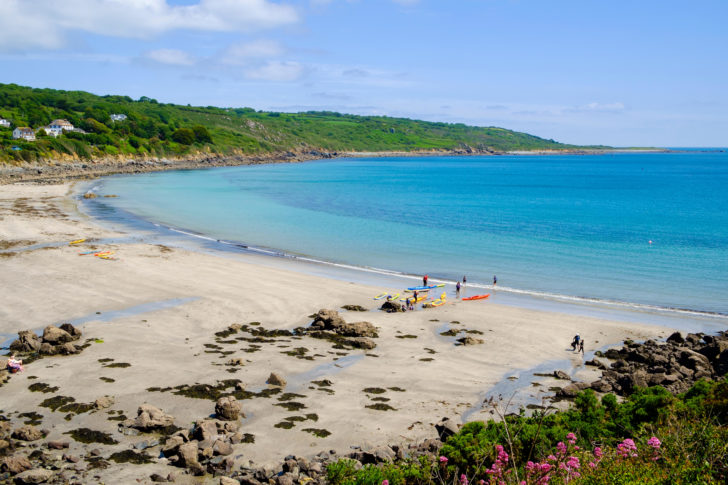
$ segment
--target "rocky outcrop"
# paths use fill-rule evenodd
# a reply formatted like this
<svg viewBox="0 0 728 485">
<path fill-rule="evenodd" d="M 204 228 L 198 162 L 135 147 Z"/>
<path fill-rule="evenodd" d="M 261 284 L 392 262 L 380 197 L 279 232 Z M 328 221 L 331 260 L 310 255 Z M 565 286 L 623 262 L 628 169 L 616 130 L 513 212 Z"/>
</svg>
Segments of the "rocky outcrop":
<svg viewBox="0 0 728 485">
<path fill-rule="evenodd" d="M 389 313 L 400 312 L 404 312 L 404 307 L 401 303 L 394 301 L 389 300 L 384 302 L 381 306 L 380 309 Z"/>
<path fill-rule="evenodd" d="M 286 383 L 286 381 L 283 377 L 276 373 L 271 373 L 266 383 L 273 386 L 280 387 L 285 387 Z"/>
<path fill-rule="evenodd" d="M 226 396 L 218 399 L 215 406 L 215 412 L 218 418 L 227 421 L 235 421 L 239 419 L 242 409 L 241 403 L 233 396 Z"/>
<path fill-rule="evenodd" d="M 14 340 L 10 345 L 10 350 L 22 354 L 27 354 L 38 353 L 45 356 L 60 355 L 68 355 L 80 353 L 83 347 L 73 344 L 72 342 L 79 340 L 82 334 L 81 331 L 69 323 L 64 323 L 60 327 L 48 326 L 44 329 L 42 337 L 40 337 L 30 330 L 26 330 L 18 332 L 18 339 Z"/>
<path fill-rule="evenodd" d="M 162 410 L 154 406 L 147 404 L 142 404 L 138 409 L 136 418 L 126 420 L 123 424 L 124 426 L 137 429 L 141 431 L 151 431 L 162 428 L 166 428 L 174 424 L 174 418 L 170 415 L 165 414 Z"/>
<path fill-rule="evenodd" d="M 458 338 L 457 341 L 460 345 L 466 346 L 482 344 L 483 344 L 485 340 L 469 336 L 465 336 L 465 337 Z"/>
<path fill-rule="evenodd" d="M 33 331 L 28 330 L 18 332 L 18 338 L 10 344 L 10 349 L 11 351 L 27 353 L 38 351 L 40 349 L 42 342 L 40 338 Z"/>
<path fill-rule="evenodd" d="M 376 327 L 372 324 L 368 322 L 363 322 L 347 323 L 336 310 L 322 309 L 315 314 L 312 324 L 307 328 L 300 328 L 296 329 L 296 333 L 308 335 L 315 338 L 326 339 L 330 340 L 340 345 L 354 348 L 367 349 L 372 349 L 376 347 L 376 343 L 370 339 L 379 337 Z"/>
<path fill-rule="evenodd" d="M 589 387 L 600 392 L 613 392 L 620 395 L 628 395 L 638 388 L 660 385 L 675 394 L 687 391 L 699 379 L 720 379 L 728 373 L 728 335 L 724 332 L 715 336 L 689 333 L 685 338 L 677 331 L 663 342 L 648 340 L 642 344 L 630 342 L 620 349 L 610 349 L 603 355 L 614 360 L 609 368 L 604 367 L 601 379 L 591 383 Z"/>
<path fill-rule="evenodd" d="M 15 430 L 12 434 L 12 438 L 23 441 L 35 441 L 40 439 L 44 437 L 44 433 L 42 431 L 31 425 L 25 425 Z"/>
</svg>

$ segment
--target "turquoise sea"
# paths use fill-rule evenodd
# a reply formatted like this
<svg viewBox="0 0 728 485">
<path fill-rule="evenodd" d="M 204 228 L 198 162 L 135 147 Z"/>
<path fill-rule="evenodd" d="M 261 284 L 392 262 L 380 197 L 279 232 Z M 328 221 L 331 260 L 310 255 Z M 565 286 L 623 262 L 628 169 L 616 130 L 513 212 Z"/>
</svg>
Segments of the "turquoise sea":
<svg viewBox="0 0 728 485">
<path fill-rule="evenodd" d="M 270 249 L 323 261 L 415 275 L 429 274 L 431 279 L 457 280 L 466 275 L 470 286 L 488 286 L 497 274 L 499 291 L 581 301 L 597 300 L 623 307 L 674 309 L 728 315 L 728 152 L 707 150 L 666 153 L 619 153 L 602 155 L 360 158 L 107 177 L 93 184 L 99 194 L 117 194 L 119 198 L 95 200 L 97 204 L 159 224 L 257 248 Z"/>
</svg>

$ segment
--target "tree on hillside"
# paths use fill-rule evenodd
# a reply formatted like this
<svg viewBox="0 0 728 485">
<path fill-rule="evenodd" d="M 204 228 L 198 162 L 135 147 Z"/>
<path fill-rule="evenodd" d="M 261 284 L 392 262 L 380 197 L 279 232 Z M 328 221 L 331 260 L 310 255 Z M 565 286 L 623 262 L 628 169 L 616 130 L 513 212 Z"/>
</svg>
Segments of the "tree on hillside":
<svg viewBox="0 0 728 485">
<path fill-rule="evenodd" d="M 200 143 L 212 143 L 212 137 L 208 131 L 205 127 L 200 125 L 195 125 L 192 129 L 194 133 L 195 140 Z"/>
<path fill-rule="evenodd" d="M 172 140 L 185 145 L 189 145 L 195 142 L 195 133 L 193 130 L 186 128 L 180 128 L 175 131 L 172 135 Z"/>
</svg>

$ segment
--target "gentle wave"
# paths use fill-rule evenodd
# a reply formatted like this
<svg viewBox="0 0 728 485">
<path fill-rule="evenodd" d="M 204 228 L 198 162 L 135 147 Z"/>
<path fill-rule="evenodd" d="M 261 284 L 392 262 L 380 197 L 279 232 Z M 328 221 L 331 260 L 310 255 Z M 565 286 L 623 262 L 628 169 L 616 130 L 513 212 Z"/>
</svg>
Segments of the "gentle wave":
<svg viewBox="0 0 728 485">
<path fill-rule="evenodd" d="M 584 297 L 502 286 L 468 282 L 467 287 L 494 291 L 498 291 L 538 298 L 570 303 L 589 304 L 640 311 L 679 315 L 706 317 L 721 319 L 728 319 L 728 314 L 719 312 L 713 312 L 684 308 L 667 307 L 616 300 Z M 239 242 L 216 239 L 206 235 L 161 224 L 152 223 L 156 226 L 191 237 L 238 248 L 246 251 L 310 263 L 324 265 L 344 269 L 420 281 L 423 277 L 383 268 L 360 266 L 299 255 L 273 249 L 252 246 Z M 455 285 L 458 281 L 434 277 L 428 280 L 434 283 Z"/>
</svg>

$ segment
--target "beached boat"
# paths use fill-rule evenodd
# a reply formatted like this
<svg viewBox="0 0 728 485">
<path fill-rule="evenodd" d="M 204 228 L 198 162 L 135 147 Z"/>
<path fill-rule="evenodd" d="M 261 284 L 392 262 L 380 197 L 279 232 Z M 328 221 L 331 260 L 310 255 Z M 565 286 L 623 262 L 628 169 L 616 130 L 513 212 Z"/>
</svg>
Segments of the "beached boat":
<svg viewBox="0 0 728 485">
<path fill-rule="evenodd" d="M 464 301 L 479 300 L 483 299 L 487 299 L 490 295 L 491 294 L 484 294 L 482 295 L 477 295 L 469 297 L 463 298 L 461 299 Z"/>
<path fill-rule="evenodd" d="M 416 291 L 427 291 L 436 288 L 445 286 L 445 284 L 437 284 L 439 285 L 423 286 L 410 287 L 405 290 L 405 291 L 409 292 Z"/>
</svg>

